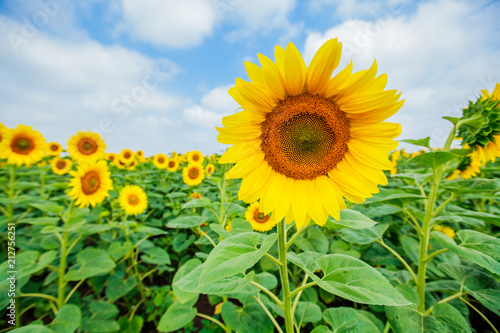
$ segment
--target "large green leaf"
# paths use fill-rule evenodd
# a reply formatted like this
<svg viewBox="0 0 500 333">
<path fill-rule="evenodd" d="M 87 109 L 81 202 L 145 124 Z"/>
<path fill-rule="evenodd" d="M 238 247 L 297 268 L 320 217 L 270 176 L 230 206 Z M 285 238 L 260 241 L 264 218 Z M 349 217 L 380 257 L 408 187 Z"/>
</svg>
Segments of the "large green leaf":
<svg viewBox="0 0 500 333">
<path fill-rule="evenodd" d="M 184 291 L 182 288 L 177 285 L 179 281 L 202 264 L 201 260 L 196 258 L 189 260 L 182 266 L 178 269 L 174 276 L 172 283 L 172 288 L 175 296 L 180 303 L 184 304 L 191 300 L 199 295 L 199 293 L 195 291 Z M 185 282 L 188 281 L 191 283 L 185 284 L 187 286 L 191 285 L 195 288 L 193 290 L 197 288 L 199 281 L 199 277 L 196 281 L 196 277 L 193 273 L 191 280 L 184 280 Z M 201 267 L 198 271 L 201 273 Z M 193 284 L 193 279 L 195 280 Z"/>
<path fill-rule="evenodd" d="M 57 314 L 54 322 L 50 325 L 51 329 L 58 333 L 70 333 L 74 332 L 80 326 L 81 322 L 81 311 L 79 307 L 73 304 L 66 304 L 59 310 Z"/>
<path fill-rule="evenodd" d="M 167 227 L 172 228 L 188 228 L 197 227 L 204 223 L 207 220 L 202 217 L 192 215 L 194 216 L 181 216 L 176 218 L 172 220 L 167 223 Z"/>
<path fill-rule="evenodd" d="M 388 204 L 399 207 L 404 207 L 405 203 L 421 200 L 426 198 L 419 194 L 408 193 L 402 190 L 392 190 L 381 188 L 379 193 L 374 194 L 371 198 L 368 198 L 365 203 L 367 204 L 376 203 L 383 203 Z"/>
<path fill-rule="evenodd" d="M 370 228 L 362 229 L 345 229 L 341 230 L 341 236 L 343 240 L 350 243 L 361 244 L 369 244 L 382 237 L 382 236 L 388 228 L 390 224 L 380 224 Z"/>
<path fill-rule="evenodd" d="M 88 317 L 83 318 L 82 323 L 81 329 L 90 333 L 107 332 L 116 332 L 120 330 L 120 327 L 116 321 L 114 320 L 119 313 L 119 308 L 115 305 L 102 300 L 91 302 L 89 308 L 92 315 Z"/>
<path fill-rule="evenodd" d="M 416 164 L 424 165 L 434 169 L 454 159 L 460 158 L 459 156 L 450 152 L 436 151 L 424 153 L 413 158 L 408 162 Z"/>
<path fill-rule="evenodd" d="M 157 328 L 159 332 L 173 332 L 182 328 L 189 323 L 195 318 L 197 313 L 197 309 L 187 304 L 183 304 L 179 302 L 174 302 L 166 311 L 161 318 Z"/>
<path fill-rule="evenodd" d="M 475 179 L 463 179 L 455 180 L 444 182 L 441 186 L 442 188 L 447 190 L 458 194 L 465 193 L 491 193 L 495 192 L 500 191 L 500 180 L 496 179 L 483 179 L 477 178 Z"/>
<path fill-rule="evenodd" d="M 457 233 L 458 237 L 463 241 L 458 246 L 453 239 L 441 232 L 433 232 L 432 234 L 434 238 L 451 251 L 464 258 L 473 262 L 498 275 L 500 275 L 500 264 L 498 261 L 500 258 L 500 239 L 493 237 L 471 230 L 462 230 Z"/>
<path fill-rule="evenodd" d="M 52 330 L 45 326 L 39 325 L 29 325 L 27 326 L 11 330 L 8 332 L 17 333 L 54 333 L 56 332 Z"/>
<path fill-rule="evenodd" d="M 305 323 L 312 322 L 314 323 L 320 321 L 322 318 L 321 308 L 317 304 L 312 302 L 300 301 L 297 306 L 294 316 L 296 322 L 300 324 Z"/>
<path fill-rule="evenodd" d="M 457 215 L 461 216 L 470 217 L 470 218 L 482 220 L 486 222 L 494 224 L 498 226 L 500 226 L 500 216 L 483 212 L 470 211 L 466 210 L 464 211 L 460 211 L 456 213 Z"/>
<path fill-rule="evenodd" d="M 212 203 L 210 199 L 206 198 L 203 198 L 199 199 L 195 199 L 191 200 L 183 205 L 182 208 L 183 209 L 201 207 L 209 207 L 217 205 L 215 204 L 217 203 Z"/>
<path fill-rule="evenodd" d="M 398 333 L 441 333 L 445 332 L 462 333 L 471 333 L 471 330 L 467 322 L 457 309 L 456 309 L 450 304 L 445 303 L 443 304 L 436 304 L 431 315 L 424 316 L 413 307 L 409 306 L 401 307 L 386 307 L 386 313 L 393 332 Z"/>
<path fill-rule="evenodd" d="M 306 233 L 301 235 L 295 240 L 294 245 L 298 246 L 301 250 L 322 253 L 327 254 L 329 245 L 328 240 L 324 232 L 319 229 L 315 228 L 309 228 Z"/>
<path fill-rule="evenodd" d="M 357 211 L 345 209 L 340 212 L 340 220 L 338 221 L 330 217 L 327 221 L 325 225 L 326 228 L 333 229 L 349 228 L 356 229 L 362 229 L 371 227 L 377 223 L 368 217 L 361 213 Z"/>
<path fill-rule="evenodd" d="M 88 247 L 81 252 L 77 256 L 77 261 L 78 265 L 74 266 L 70 271 L 65 274 L 65 279 L 71 281 L 76 281 L 84 279 L 89 277 L 108 272 L 115 267 L 115 262 L 111 259 L 106 251 L 100 249 L 92 248 Z"/>
<path fill-rule="evenodd" d="M 45 202 L 39 203 L 28 203 L 29 205 L 38 209 L 44 212 L 47 212 L 57 214 L 61 213 L 64 208 L 65 207 L 56 204 L 56 203 L 49 201 Z"/>
<path fill-rule="evenodd" d="M 163 249 L 159 247 L 152 247 L 144 250 L 145 254 L 141 256 L 141 259 L 145 262 L 150 264 L 161 265 L 167 265 L 171 263 L 170 258 L 167 252 Z"/>
<path fill-rule="evenodd" d="M 376 325 L 367 317 L 361 312 L 352 308 L 342 307 L 335 308 L 331 308 L 327 309 L 323 312 L 323 317 L 326 323 L 330 325 L 335 333 L 349 333 L 353 332 L 360 333 L 373 333 L 380 332 Z"/>
<path fill-rule="evenodd" d="M 302 268 L 319 287 L 331 293 L 358 303 L 362 303 L 380 305 L 392 305 L 396 306 L 412 304 L 399 292 L 375 269 L 362 261 L 349 256 L 337 254 L 329 254 L 318 259 L 318 267 L 323 271 L 323 277 L 321 278 L 308 269 L 305 263 L 301 261 L 298 256 L 291 257 L 290 261 Z"/>
<path fill-rule="evenodd" d="M 135 276 L 130 276 L 125 280 L 125 270 L 118 270 L 110 276 L 106 289 L 106 296 L 110 302 L 113 302 L 124 296 L 134 289 L 137 284 L 137 280 Z"/>
<path fill-rule="evenodd" d="M 241 333 L 269 333 L 274 332 L 274 326 L 259 304 L 255 302 L 248 302 L 243 307 L 238 309 L 232 302 L 225 302 L 222 307 L 221 315 L 225 323 L 235 331 Z"/>
<path fill-rule="evenodd" d="M 261 235 L 254 232 L 247 232 L 231 237 L 220 242 L 210 253 L 204 265 L 200 278 L 200 286 L 227 277 L 243 272 L 254 265 L 261 258 L 265 255 L 265 254 L 277 240 L 277 234 L 268 235 L 264 240 L 259 249 L 257 246 Z"/>
</svg>

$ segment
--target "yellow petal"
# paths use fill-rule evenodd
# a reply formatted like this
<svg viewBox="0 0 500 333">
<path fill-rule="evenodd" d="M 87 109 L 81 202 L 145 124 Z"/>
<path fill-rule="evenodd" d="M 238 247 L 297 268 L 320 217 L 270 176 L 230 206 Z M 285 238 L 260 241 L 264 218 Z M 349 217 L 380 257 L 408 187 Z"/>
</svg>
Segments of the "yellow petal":
<svg viewBox="0 0 500 333">
<path fill-rule="evenodd" d="M 244 110 L 228 116 L 222 117 L 222 125 L 225 127 L 237 127 L 244 126 L 248 124 L 253 125 L 257 125 L 262 123 L 265 119 L 265 114 L 267 113 L 257 111 L 249 110 Z"/>
<path fill-rule="evenodd" d="M 270 59 L 262 54 L 258 54 L 259 59 L 262 67 L 267 85 L 274 93 L 277 99 L 284 99 L 285 97 L 284 80 L 276 64 Z"/>
<path fill-rule="evenodd" d="M 361 124 L 371 124 L 380 122 L 388 118 L 397 112 L 404 104 L 404 100 L 399 101 L 399 102 L 392 105 L 382 107 L 370 110 L 366 112 L 358 114 L 346 114 L 352 120 L 350 121 L 358 126 Z M 400 94 L 398 94 L 399 99 Z"/>
<path fill-rule="evenodd" d="M 370 147 L 362 143 L 362 141 L 351 139 L 348 144 L 349 150 L 354 156 L 357 159 L 361 162 L 368 165 L 385 170 L 389 170 L 393 168 L 393 165 L 388 158 L 389 155 L 375 151 Z"/>
<path fill-rule="evenodd" d="M 285 53 L 284 65 L 284 75 L 286 91 L 288 95 L 297 95 L 304 91 L 304 87 L 306 72 L 306 67 L 303 59 L 299 52 L 292 42 L 287 45 Z"/>
<path fill-rule="evenodd" d="M 397 102 L 399 98 L 396 90 L 388 90 L 386 91 L 373 93 L 371 94 L 365 94 L 357 96 L 355 95 L 348 96 L 341 98 L 336 99 L 336 103 L 338 103 L 342 111 L 350 113 L 361 113 L 366 112 L 381 106 L 391 106 Z"/>
<path fill-rule="evenodd" d="M 256 169 L 251 172 L 245 177 L 242 180 L 238 194 L 239 199 L 242 200 L 252 195 L 256 192 L 260 190 L 268 180 L 271 174 L 272 170 L 268 165 L 267 161 L 263 161 Z"/>
<path fill-rule="evenodd" d="M 340 214 L 339 197 L 342 198 L 341 193 L 331 179 L 325 176 L 320 176 L 315 179 L 316 189 L 318 190 L 321 201 L 328 214 L 338 221 L 340 218 Z"/>
<path fill-rule="evenodd" d="M 222 164 L 227 163 L 235 163 L 241 159 L 250 155 L 260 150 L 261 140 L 256 138 L 255 140 L 245 141 L 238 143 L 227 149 L 225 153 L 221 157 L 218 162 Z"/>
<path fill-rule="evenodd" d="M 299 229 L 306 224 L 306 217 L 308 209 L 308 203 L 309 199 L 307 193 L 307 180 L 294 180 L 294 187 L 292 195 L 292 208 L 296 223 Z"/>
<path fill-rule="evenodd" d="M 313 221 L 318 225 L 323 226 L 326 222 L 328 218 L 328 213 L 324 208 L 318 191 L 316 188 L 316 184 L 313 180 L 307 183 L 309 202 L 309 209 L 308 211 Z"/>
<path fill-rule="evenodd" d="M 247 74 L 251 82 L 262 85 L 265 85 L 266 83 L 264 72 L 260 67 L 255 64 L 245 60 L 244 64 Z"/>
<path fill-rule="evenodd" d="M 369 179 L 370 179 L 377 183 L 377 184 L 386 185 L 388 184 L 387 178 L 382 170 L 374 168 L 365 164 L 361 162 L 357 159 L 351 154 L 347 153 L 344 157 L 344 159 L 341 163 L 345 161 L 347 163 L 355 170 L 358 170 Z"/>
<path fill-rule="evenodd" d="M 365 89 L 372 83 L 375 77 L 377 69 L 377 64 L 375 60 L 370 69 L 362 72 L 363 74 L 356 80 L 351 82 L 344 88 L 338 93 L 337 99 L 341 100 L 344 97 L 353 95 L 363 91 Z"/>
<path fill-rule="evenodd" d="M 341 71 L 329 81 L 325 87 L 324 92 L 320 93 L 326 97 L 329 98 L 338 94 L 340 90 L 344 88 L 349 82 L 349 78 L 351 75 L 353 67 L 352 60 L 342 71 Z"/>
<path fill-rule="evenodd" d="M 275 50 L 275 62 L 282 76 L 284 76 L 285 70 L 284 72 L 285 64 L 285 50 L 281 47 L 278 45 L 276 45 Z"/>
<path fill-rule="evenodd" d="M 271 96 L 269 96 L 269 91 L 267 91 L 261 87 L 255 84 L 245 81 L 241 79 L 237 78 L 235 84 L 235 88 L 239 90 L 242 96 L 253 105 L 255 105 L 257 109 L 267 109 L 271 110 L 274 106 L 275 102 Z"/>
<path fill-rule="evenodd" d="M 253 170 L 258 167 L 264 158 L 264 154 L 260 152 L 259 153 L 253 154 L 240 160 L 240 161 L 236 163 L 234 167 L 228 171 L 225 175 L 226 179 L 237 178 L 242 178 Z"/>
<path fill-rule="evenodd" d="M 270 181 L 270 185 L 267 192 L 266 192 L 261 201 L 263 210 L 261 211 L 265 214 L 268 214 L 276 209 L 277 204 L 278 205 L 282 195 L 286 180 L 285 176 L 275 172 Z"/>
<path fill-rule="evenodd" d="M 236 144 L 245 141 L 249 141 L 258 138 L 261 134 L 261 130 L 260 126 L 251 127 L 253 126 L 242 127 L 240 132 L 236 132 L 225 128 L 216 127 L 216 130 L 220 133 L 217 137 L 217 139 L 220 143 L 227 144 Z"/>
<path fill-rule="evenodd" d="M 281 197 L 278 205 L 277 206 L 273 215 L 274 216 L 276 221 L 280 221 L 285 217 L 289 210 L 291 210 L 290 207 L 292 200 L 292 193 L 294 185 L 294 183 L 293 179 L 287 178 L 286 177 L 283 187 L 283 192 L 281 193 Z"/>
<path fill-rule="evenodd" d="M 350 130 L 351 137 L 356 138 L 364 137 L 375 138 L 393 139 L 397 137 L 401 134 L 401 125 L 399 124 L 387 122 L 382 122 L 374 124 L 364 125 L 358 126 L 356 122 L 352 120 Z"/>
<path fill-rule="evenodd" d="M 333 72 L 340 62 L 342 44 L 338 42 L 337 38 L 328 41 L 322 45 L 313 58 L 309 67 L 307 75 L 307 88 L 309 93 L 313 94 L 322 93 Z"/>
</svg>

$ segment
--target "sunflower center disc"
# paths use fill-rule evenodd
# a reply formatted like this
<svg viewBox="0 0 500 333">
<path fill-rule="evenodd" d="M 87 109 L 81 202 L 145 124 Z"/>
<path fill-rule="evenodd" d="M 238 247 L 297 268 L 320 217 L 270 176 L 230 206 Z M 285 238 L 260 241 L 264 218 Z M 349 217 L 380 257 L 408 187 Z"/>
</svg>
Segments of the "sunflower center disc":
<svg viewBox="0 0 500 333">
<path fill-rule="evenodd" d="M 94 193 L 99 189 L 100 185 L 100 178 L 97 172 L 95 171 L 89 171 L 83 176 L 81 180 L 82 186 L 82 192 L 86 195 L 90 195 Z"/>
<path fill-rule="evenodd" d="M 164 158 L 160 157 L 158 160 L 159 163 L 164 163 Z"/>
<path fill-rule="evenodd" d="M 52 151 L 56 152 L 58 150 L 58 146 L 54 145 L 52 145 L 51 148 Z"/>
<path fill-rule="evenodd" d="M 348 150 L 347 144 L 350 136 L 349 122 L 346 116 L 332 100 L 316 95 L 305 93 L 295 96 L 291 96 L 284 100 L 280 101 L 272 111 L 266 115 L 266 120 L 262 123 L 261 148 L 265 155 L 265 159 L 275 171 L 293 179 L 313 179 L 321 175 L 325 175 L 330 171 L 341 161 Z"/>
<path fill-rule="evenodd" d="M 35 148 L 33 143 L 31 139 L 23 137 L 19 137 L 15 139 L 14 139 L 12 143 L 11 148 L 15 153 L 20 154 L 26 155 L 28 154 Z"/>
<path fill-rule="evenodd" d="M 87 138 L 88 139 L 83 139 L 78 142 L 78 148 L 79 152 L 85 155 L 90 155 L 97 151 L 97 144 L 94 140 Z"/>
<path fill-rule="evenodd" d="M 63 161 L 58 161 L 56 164 L 56 166 L 57 168 L 63 170 L 66 165 L 67 164 Z"/>
<path fill-rule="evenodd" d="M 134 206 L 138 204 L 139 200 L 137 196 L 133 194 L 129 196 L 129 204 Z"/>
<path fill-rule="evenodd" d="M 256 222 L 260 223 L 264 223 L 268 221 L 270 218 L 270 216 L 262 213 L 258 210 L 256 210 L 254 214 L 254 218 Z"/>
<path fill-rule="evenodd" d="M 174 161 L 170 161 L 168 165 L 171 169 L 172 168 L 175 166 L 175 162 Z"/>
<path fill-rule="evenodd" d="M 196 168 L 191 168 L 189 171 L 189 176 L 191 179 L 195 179 L 197 178 L 199 174 L 199 170 Z"/>
<path fill-rule="evenodd" d="M 125 158 L 128 159 L 132 156 L 131 155 L 129 152 L 126 152 L 124 155 Z"/>
</svg>

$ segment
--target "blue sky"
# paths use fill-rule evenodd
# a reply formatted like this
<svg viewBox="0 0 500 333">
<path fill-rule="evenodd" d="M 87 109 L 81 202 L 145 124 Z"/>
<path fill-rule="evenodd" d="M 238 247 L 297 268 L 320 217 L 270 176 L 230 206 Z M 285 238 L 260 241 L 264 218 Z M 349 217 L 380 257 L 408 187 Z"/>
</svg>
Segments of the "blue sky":
<svg viewBox="0 0 500 333">
<path fill-rule="evenodd" d="M 389 120 L 403 124 L 401 139 L 431 137 L 433 146 L 441 146 L 450 128 L 441 116 L 460 116 L 462 107 L 483 89 L 491 90 L 500 79 L 500 3 L 495 1 L 470 1 L 448 0 L 420 1 L 398 0 L 382 1 L 360 0 L 174 0 L 37 0 L 7 0 L 0 3 L 0 121 L 10 128 L 20 124 L 31 125 L 42 133 L 48 141 L 66 142 L 77 131 L 97 131 L 105 138 L 109 151 L 118 152 L 123 148 L 142 149 L 148 156 L 161 152 L 200 150 L 205 153 L 221 152 L 227 147 L 217 142 L 215 128 L 223 116 L 234 113 L 238 106 L 227 93 L 237 77 L 247 79 L 243 61 L 257 62 L 257 52 L 273 58 L 275 45 L 295 44 L 308 62 L 326 39 L 338 37 L 344 46 L 339 71 L 352 58 L 356 70 L 367 69 L 376 58 L 380 73 L 388 73 L 388 88 L 400 90 L 406 102 L 402 109 Z"/>
</svg>

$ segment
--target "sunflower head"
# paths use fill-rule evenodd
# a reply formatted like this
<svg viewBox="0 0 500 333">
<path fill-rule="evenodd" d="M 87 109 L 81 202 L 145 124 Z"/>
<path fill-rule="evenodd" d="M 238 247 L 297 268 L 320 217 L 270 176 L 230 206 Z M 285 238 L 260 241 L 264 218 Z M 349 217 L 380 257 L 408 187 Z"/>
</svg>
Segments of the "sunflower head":
<svg viewBox="0 0 500 333">
<path fill-rule="evenodd" d="M 183 179 L 184 183 L 190 186 L 194 186 L 200 184 L 203 180 L 205 177 L 203 166 L 196 164 L 189 164 L 188 166 L 184 167 L 182 171 L 183 175 Z"/>
<path fill-rule="evenodd" d="M 51 168 L 54 173 L 58 175 L 63 175 L 69 172 L 71 169 L 73 162 L 69 159 L 61 158 L 57 157 L 53 157 L 50 162 Z"/>
<path fill-rule="evenodd" d="M 255 202 L 250 205 L 247 209 L 245 213 L 245 219 L 250 222 L 253 230 L 262 232 L 266 232 L 270 230 L 277 224 L 276 220 L 272 218 L 272 216 L 265 214 L 259 210 L 259 203 Z"/>
<path fill-rule="evenodd" d="M 203 154 L 199 151 L 191 151 L 186 153 L 187 162 L 190 164 L 199 164 L 199 165 L 203 164 L 204 158 Z"/>
<path fill-rule="evenodd" d="M 107 160 L 112 163 L 115 162 L 116 162 L 116 161 L 118 157 L 118 155 L 114 153 L 108 153 L 107 156 Z"/>
<path fill-rule="evenodd" d="M 131 162 L 135 159 L 135 155 L 133 151 L 129 149 L 123 149 L 118 156 L 121 161 L 127 164 Z"/>
<path fill-rule="evenodd" d="M 169 158 L 164 154 L 160 153 L 154 156 L 153 163 L 158 169 L 166 169 L 169 163 Z"/>
<path fill-rule="evenodd" d="M 147 208 L 148 203 L 146 194 L 140 186 L 134 185 L 127 185 L 122 188 L 119 194 L 119 201 L 120 207 L 124 210 L 127 215 L 137 215 L 143 213 Z"/>
<path fill-rule="evenodd" d="M 77 132 L 77 134 L 71 137 L 68 143 L 68 148 L 69 156 L 74 160 L 80 163 L 92 163 L 100 159 L 105 159 L 106 155 L 105 151 L 106 145 L 102 139 L 99 134 L 91 132 Z"/>
<path fill-rule="evenodd" d="M 226 178 L 242 178 L 242 183 L 238 194 L 240 199 L 248 203 L 260 200 L 259 207 L 264 215 L 272 214 L 277 222 L 286 216 L 288 222 L 295 221 L 299 229 L 312 219 L 321 226 L 325 224 L 329 214 L 339 220 L 341 209 L 345 208 L 344 198 L 352 202 L 360 203 L 378 191 L 378 184 L 388 184 L 383 171 L 394 168 L 388 157 L 390 151 L 397 148 L 398 142 L 394 140 L 401 132 L 400 124 L 382 122 L 401 108 L 400 94 L 393 90 L 384 90 L 388 77 L 384 74 L 376 77 L 376 61 L 369 70 L 352 73 L 352 63 L 332 77 L 334 71 L 340 62 L 341 44 L 336 39 L 328 41 L 318 50 L 308 67 L 295 46 L 290 42 L 285 50 L 278 46 L 275 50 L 275 62 L 259 53 L 260 67 L 248 62 L 244 64 L 251 82 L 238 79 L 228 93 L 241 105 L 243 110 L 222 120 L 223 128 L 219 128 L 218 142 L 232 145 L 220 158 L 219 163 L 237 163 L 234 167 L 226 173 Z"/>
<path fill-rule="evenodd" d="M 206 165 L 205 170 L 206 174 L 209 176 L 213 173 L 215 172 L 215 168 L 214 164 L 210 163 Z"/>
<path fill-rule="evenodd" d="M 4 137 L 6 132 L 8 128 L 2 123 L 0 123 L 0 142 L 1 142 L 3 137 Z"/>
<path fill-rule="evenodd" d="M 51 156 L 59 156 L 60 154 L 63 150 L 62 146 L 56 142 L 50 142 L 48 145 L 48 147 L 47 154 Z"/>
<path fill-rule="evenodd" d="M 179 162 L 178 158 L 173 157 L 169 159 L 168 160 L 166 168 L 168 171 L 173 172 L 177 171 L 177 170 L 179 167 Z"/>
<path fill-rule="evenodd" d="M 67 194 L 75 200 L 76 200 L 76 204 L 82 208 L 87 207 L 90 205 L 93 207 L 102 202 L 109 195 L 109 191 L 113 189 L 111 178 L 106 161 L 102 160 L 92 164 L 84 163 L 78 166 L 77 171 L 71 171 L 70 173 L 73 177 L 70 182 L 71 191 Z"/>
<path fill-rule="evenodd" d="M 433 227 L 434 229 L 434 230 L 442 232 L 449 236 L 450 238 L 454 238 L 456 235 L 455 231 L 451 228 L 447 226 L 437 225 Z"/>
<path fill-rule="evenodd" d="M 7 164 L 24 165 L 31 165 L 38 162 L 45 156 L 48 146 L 40 132 L 33 130 L 31 126 L 18 125 L 16 129 L 7 129 L 2 131 L 2 139 L 0 143 L 0 158 L 7 159 Z"/>
<path fill-rule="evenodd" d="M 201 199 L 203 198 L 201 194 L 197 192 L 192 192 L 189 196 L 190 199 Z"/>
<path fill-rule="evenodd" d="M 495 136 L 500 135 L 500 83 L 497 83 L 495 89 L 492 94 L 485 90 L 481 91 L 483 95 L 474 102 L 470 101 L 468 107 L 463 110 L 463 115 L 459 122 L 460 124 L 458 136 L 463 138 L 462 141 L 462 145 L 468 144 L 474 151 L 478 147 L 484 148 L 491 142 L 495 142 Z"/>
</svg>

